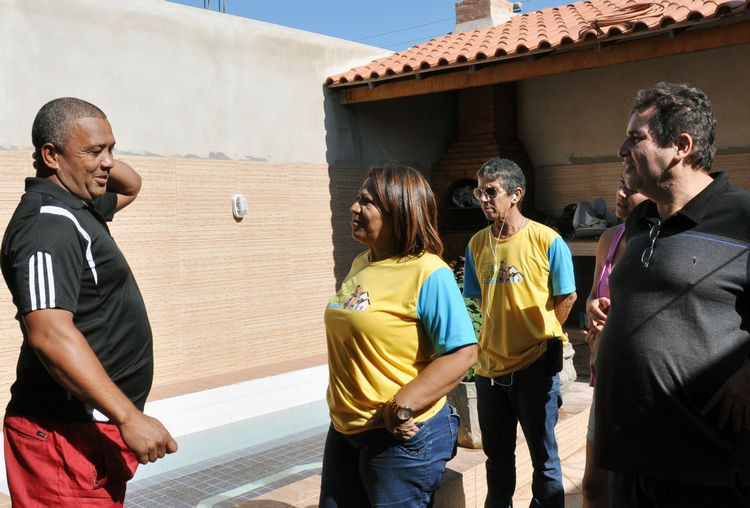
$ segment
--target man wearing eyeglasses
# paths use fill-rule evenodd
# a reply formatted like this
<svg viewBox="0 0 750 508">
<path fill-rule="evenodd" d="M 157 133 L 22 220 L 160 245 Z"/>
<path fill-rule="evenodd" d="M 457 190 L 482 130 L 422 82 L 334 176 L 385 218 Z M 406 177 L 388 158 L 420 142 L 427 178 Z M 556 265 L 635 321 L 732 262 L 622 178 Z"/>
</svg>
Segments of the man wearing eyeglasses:
<svg viewBox="0 0 750 508">
<path fill-rule="evenodd" d="M 533 506 L 562 508 L 564 504 L 562 474 L 554 430 L 561 401 L 558 373 L 562 365 L 563 324 L 576 298 L 571 252 L 562 238 L 550 228 L 524 217 L 519 207 L 525 192 L 525 177 L 519 166 L 508 159 L 495 159 L 483 164 L 478 173 L 479 186 L 474 193 L 491 225 L 473 236 L 468 245 L 465 259 L 464 296 L 480 299 L 483 321 L 479 339 L 480 351 L 476 371 L 478 412 L 486 461 L 488 491 L 486 507 L 510 507 L 515 487 L 515 452 L 517 427 L 520 422 L 529 449 L 534 471 L 532 484 Z"/>
<path fill-rule="evenodd" d="M 626 185 L 650 198 L 631 213 L 626 225 L 627 249 L 610 278 L 612 305 L 599 347 L 596 393 L 595 463 L 611 471 L 609 496 L 615 507 L 708 506 L 750 506 L 750 292 L 750 193 L 733 186 L 725 173 L 710 173 L 716 148 L 714 115 L 709 99 L 701 90 L 687 85 L 661 83 L 638 93 L 619 154 L 624 160 Z"/>
</svg>

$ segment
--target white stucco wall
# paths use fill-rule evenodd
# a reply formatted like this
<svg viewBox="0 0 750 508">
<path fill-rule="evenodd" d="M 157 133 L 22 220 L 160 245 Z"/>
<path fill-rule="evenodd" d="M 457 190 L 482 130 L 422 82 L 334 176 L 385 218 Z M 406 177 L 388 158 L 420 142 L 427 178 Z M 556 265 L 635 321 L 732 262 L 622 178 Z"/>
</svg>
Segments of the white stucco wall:
<svg viewBox="0 0 750 508">
<path fill-rule="evenodd" d="M 35 114 L 44 102 L 60 96 L 77 96 L 100 106 L 112 121 L 118 148 L 122 153 L 280 162 L 326 163 L 323 83 L 326 77 L 388 53 L 380 49 L 307 32 L 157 0 L 0 0 L 0 149 L 30 148 L 30 128 Z"/>
<path fill-rule="evenodd" d="M 659 81 L 688 82 L 704 90 L 712 101 L 717 119 L 717 139 L 720 152 L 750 151 L 750 95 L 745 92 L 746 84 L 750 82 L 750 44 L 596 69 L 527 80 L 519 83 L 519 135 L 536 167 L 560 165 L 597 160 L 615 160 L 617 150 L 623 138 L 630 108 L 637 90 L 654 84 Z"/>
</svg>

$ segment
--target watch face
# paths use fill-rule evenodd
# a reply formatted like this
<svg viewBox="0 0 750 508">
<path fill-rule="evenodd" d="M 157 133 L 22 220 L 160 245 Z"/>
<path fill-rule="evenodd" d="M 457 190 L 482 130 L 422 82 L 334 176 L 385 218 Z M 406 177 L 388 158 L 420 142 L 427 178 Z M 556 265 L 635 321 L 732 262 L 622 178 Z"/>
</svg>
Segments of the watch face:
<svg viewBox="0 0 750 508">
<path fill-rule="evenodd" d="M 396 416 L 400 421 L 404 421 L 409 420 L 412 416 L 412 411 L 410 408 L 398 407 L 396 411 Z"/>
</svg>

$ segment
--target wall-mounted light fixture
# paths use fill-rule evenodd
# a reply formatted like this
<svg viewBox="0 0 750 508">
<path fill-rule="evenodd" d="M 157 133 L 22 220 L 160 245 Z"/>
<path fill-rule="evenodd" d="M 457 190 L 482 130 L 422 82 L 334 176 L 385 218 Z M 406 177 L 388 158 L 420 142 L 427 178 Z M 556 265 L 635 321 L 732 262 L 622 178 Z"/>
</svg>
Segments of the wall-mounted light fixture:
<svg viewBox="0 0 750 508">
<path fill-rule="evenodd" d="M 237 194 L 232 196 L 232 211 L 235 219 L 239 220 L 243 218 L 247 213 L 248 209 L 247 198 L 243 195 Z"/>
</svg>

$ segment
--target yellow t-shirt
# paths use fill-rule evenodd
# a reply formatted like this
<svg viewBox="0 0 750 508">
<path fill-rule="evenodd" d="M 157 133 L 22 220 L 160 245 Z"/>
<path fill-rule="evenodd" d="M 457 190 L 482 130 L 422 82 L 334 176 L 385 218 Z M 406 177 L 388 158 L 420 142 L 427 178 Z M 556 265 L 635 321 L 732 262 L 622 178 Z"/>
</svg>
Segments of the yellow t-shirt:
<svg viewBox="0 0 750 508">
<path fill-rule="evenodd" d="M 479 339 L 480 349 L 476 373 L 483 376 L 492 377 L 504 375 L 531 364 L 546 351 L 546 340 L 556 337 L 565 338 L 562 327 L 555 316 L 553 296 L 575 293 L 575 284 L 571 253 L 564 241 L 553 229 L 530 220 L 518 233 L 506 239 L 496 239 L 491 233 L 491 227 L 481 230 L 472 237 L 467 248 L 464 275 L 464 297 L 481 298 L 483 321 Z"/>
<path fill-rule="evenodd" d="M 331 419 L 337 431 L 350 434 L 384 426 L 379 417 L 379 408 L 403 386 L 412 380 L 436 357 L 468 344 L 477 343 L 468 313 L 452 272 L 439 256 L 425 253 L 418 257 L 392 258 L 376 262 L 368 261 L 368 251 L 356 258 L 338 293 L 330 300 L 325 312 L 329 367 L 329 384 L 327 396 Z M 429 409 L 416 417 L 417 422 L 427 420 L 441 409 L 445 402 L 443 397 Z"/>
</svg>

